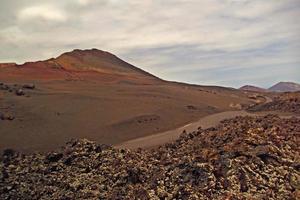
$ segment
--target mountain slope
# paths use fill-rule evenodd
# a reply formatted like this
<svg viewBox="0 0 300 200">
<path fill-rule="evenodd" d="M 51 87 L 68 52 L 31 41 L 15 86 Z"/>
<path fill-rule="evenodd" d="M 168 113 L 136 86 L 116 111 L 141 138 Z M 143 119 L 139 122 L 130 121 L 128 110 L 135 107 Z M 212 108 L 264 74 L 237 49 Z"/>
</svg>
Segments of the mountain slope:
<svg viewBox="0 0 300 200">
<path fill-rule="evenodd" d="M 255 86 L 250 85 L 247 85 L 240 87 L 239 90 L 249 91 L 258 92 L 268 92 L 268 90 L 266 89 Z"/>
<path fill-rule="evenodd" d="M 131 74 L 142 75 L 151 77 L 155 77 L 149 73 L 142 70 L 122 60 L 116 56 L 108 52 L 103 51 L 95 49 L 87 50 L 80 50 L 76 49 L 71 52 L 68 52 L 63 54 L 53 61 L 66 69 L 90 70 L 106 73 L 125 74 Z"/>
<path fill-rule="evenodd" d="M 0 79 L 4 80 L 9 79 L 13 79 L 17 80 L 20 79 L 51 80 L 62 80 L 66 79 L 71 80 L 97 80 L 107 82 L 124 80 L 135 81 L 143 79 L 146 83 L 150 81 L 159 81 L 160 79 L 147 72 L 144 71 L 122 60 L 116 56 L 110 53 L 96 49 L 84 50 L 77 50 L 79 49 L 64 53 L 56 58 L 52 58 L 47 60 L 34 62 L 27 62 L 21 65 L 18 65 L 14 63 L 6 63 L 0 64 Z"/>
<path fill-rule="evenodd" d="M 300 84 L 292 82 L 280 82 L 276 84 L 269 88 L 270 91 L 277 92 L 291 92 L 300 91 Z"/>
<path fill-rule="evenodd" d="M 0 150 L 6 148 L 14 148 L 26 152 L 51 150 L 63 144 L 72 138 L 85 138 L 108 144 L 115 144 L 177 128 L 203 117 L 215 113 L 230 110 L 237 110 L 254 102 L 245 94 L 238 90 L 219 87 L 200 86 L 164 81 L 123 61 L 112 54 L 98 50 L 75 50 L 71 52 L 65 53 L 58 57 L 44 61 L 26 63 L 22 65 L 6 64 L 0 68 Z M 34 84 L 33 90 L 30 84 Z"/>
</svg>

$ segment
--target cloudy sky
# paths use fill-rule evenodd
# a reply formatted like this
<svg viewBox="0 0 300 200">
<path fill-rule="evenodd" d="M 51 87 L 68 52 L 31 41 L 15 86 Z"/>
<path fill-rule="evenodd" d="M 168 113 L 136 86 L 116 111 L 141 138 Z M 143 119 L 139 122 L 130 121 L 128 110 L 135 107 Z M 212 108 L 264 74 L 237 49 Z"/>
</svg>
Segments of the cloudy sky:
<svg viewBox="0 0 300 200">
<path fill-rule="evenodd" d="M 83 49 L 96 48 L 112 52 L 127 61 L 139 67 L 165 79 L 192 83 L 220 85 L 238 87 L 245 84 L 253 84 L 266 87 L 271 85 L 278 81 L 293 81 L 300 82 L 300 0 L 294 0 L 41 0 L 0 0 L 0 62 L 15 62 L 20 63 L 56 57 L 63 52 L 75 49 Z"/>
</svg>

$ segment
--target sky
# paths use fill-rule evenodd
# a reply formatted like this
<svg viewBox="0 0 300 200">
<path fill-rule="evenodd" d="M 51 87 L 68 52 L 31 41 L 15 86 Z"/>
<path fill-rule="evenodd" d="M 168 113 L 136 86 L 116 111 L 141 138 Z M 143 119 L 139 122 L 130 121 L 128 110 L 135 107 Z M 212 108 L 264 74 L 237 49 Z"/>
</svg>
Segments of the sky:
<svg viewBox="0 0 300 200">
<path fill-rule="evenodd" d="M 206 85 L 219 85 L 233 87 L 239 87 L 246 84 L 251 84 L 263 87 L 268 87 L 279 81 L 289 81 L 300 82 L 300 0 L 41 0 L 0 0 L 0 62 L 16 62 L 20 64 L 29 61 L 41 60 L 56 57 L 62 53 L 76 49 L 88 49 L 95 48 L 111 52 L 126 61 L 155 75 L 167 80 Z"/>
</svg>

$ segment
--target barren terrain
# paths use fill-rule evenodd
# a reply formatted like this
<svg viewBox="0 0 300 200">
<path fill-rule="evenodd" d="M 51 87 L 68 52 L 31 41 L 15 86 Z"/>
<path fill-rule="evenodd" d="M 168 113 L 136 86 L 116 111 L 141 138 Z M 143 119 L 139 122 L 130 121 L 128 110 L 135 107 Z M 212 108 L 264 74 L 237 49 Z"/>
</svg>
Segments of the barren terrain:
<svg viewBox="0 0 300 200">
<path fill-rule="evenodd" d="M 4 151 L 0 158 L 0 199 L 187 199 L 297 199 L 299 195 L 299 167 L 300 97 L 298 92 L 278 93 L 244 90 L 214 86 L 201 86 L 165 81 L 127 63 L 107 52 L 93 50 L 75 50 L 45 61 L 26 63 L 22 65 L 12 64 L 0 64 L 0 150 Z"/>
<path fill-rule="evenodd" d="M 73 138 L 86 138 L 100 143 L 117 144 L 130 140 L 149 135 L 175 129 L 189 123 L 197 121 L 201 118 L 215 113 L 232 110 L 240 110 L 245 106 L 252 104 L 256 102 L 241 91 L 233 89 L 213 86 L 201 86 L 170 82 L 162 80 L 127 63 L 109 53 L 92 49 L 94 50 L 77 50 L 64 54 L 58 58 L 21 65 L 9 64 L 0 67 L 0 114 L 4 115 L 4 120 L 0 120 L 0 149 L 11 148 L 26 152 L 53 150 Z M 34 88 L 22 87 L 34 84 Z M 21 89 L 24 94 L 16 94 Z"/>
</svg>

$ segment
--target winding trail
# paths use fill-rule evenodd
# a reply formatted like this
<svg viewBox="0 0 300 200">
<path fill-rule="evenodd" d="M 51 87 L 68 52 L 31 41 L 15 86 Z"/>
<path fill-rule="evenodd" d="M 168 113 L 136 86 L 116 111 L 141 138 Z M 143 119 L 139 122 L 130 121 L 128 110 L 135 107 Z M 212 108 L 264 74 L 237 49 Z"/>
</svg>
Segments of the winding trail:
<svg viewBox="0 0 300 200">
<path fill-rule="evenodd" d="M 264 104 L 269 103 L 273 101 L 273 99 L 267 96 L 265 96 L 263 97 L 267 100 L 264 102 Z"/>
<path fill-rule="evenodd" d="M 218 125 L 222 120 L 236 117 L 237 116 L 259 116 L 267 114 L 269 114 L 265 112 L 257 113 L 251 113 L 244 111 L 225 111 L 227 112 L 223 112 L 214 114 L 201 118 L 200 120 L 175 129 L 143 137 L 127 141 L 123 143 L 115 145 L 116 148 L 122 148 L 133 149 L 142 148 L 147 149 L 155 147 L 174 141 L 179 138 L 183 131 L 189 132 L 197 130 L 199 126 L 200 127 L 204 129 L 212 127 Z M 281 116 L 285 117 L 289 117 L 291 116 L 283 115 Z"/>
<path fill-rule="evenodd" d="M 196 130 L 201 126 L 201 128 L 205 129 L 217 125 L 221 121 L 228 118 L 232 118 L 236 116 L 256 115 L 254 114 L 248 113 L 245 111 L 225 111 L 227 112 L 223 112 L 215 114 L 214 114 L 201 118 L 200 120 L 175 129 L 143 137 L 127 141 L 123 143 L 119 144 L 114 147 L 119 148 L 125 148 L 129 149 L 144 148 L 149 148 L 161 145 L 175 140 L 179 138 L 180 135 L 185 129 L 187 133 Z"/>
</svg>

